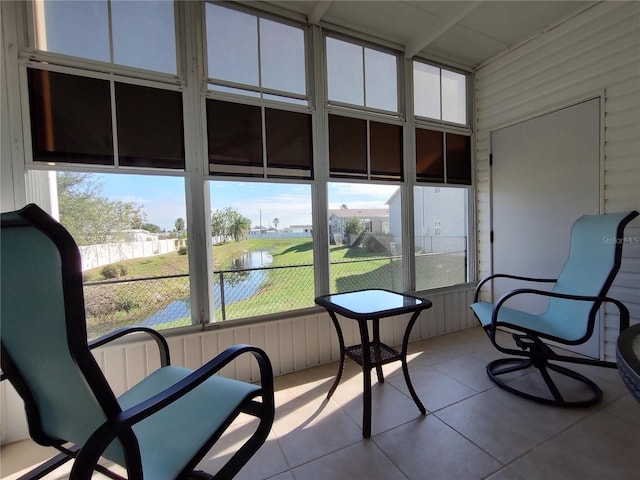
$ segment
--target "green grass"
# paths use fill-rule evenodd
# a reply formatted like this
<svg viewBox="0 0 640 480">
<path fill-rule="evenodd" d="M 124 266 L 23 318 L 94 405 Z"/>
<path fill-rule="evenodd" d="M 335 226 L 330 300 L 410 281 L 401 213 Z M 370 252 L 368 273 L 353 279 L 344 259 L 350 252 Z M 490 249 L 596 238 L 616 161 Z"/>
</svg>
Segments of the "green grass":
<svg viewBox="0 0 640 480">
<path fill-rule="evenodd" d="M 294 268 L 282 268 L 270 269 L 266 279 L 253 296 L 225 306 L 225 320 L 243 318 L 311 307 L 315 296 L 312 241 L 305 239 L 286 239 L 270 240 L 253 239 L 230 243 L 213 246 L 214 271 L 229 270 L 233 260 L 250 251 L 268 250 L 273 258 L 272 266 L 301 266 Z M 169 305 L 173 301 L 189 298 L 189 277 L 171 279 L 121 283 L 113 285 L 90 286 L 85 289 L 90 337 L 94 337 L 120 327 L 137 323 Z M 340 245 L 329 247 L 331 292 L 341 292 L 366 288 L 383 288 L 394 290 L 401 289 L 403 276 L 401 259 L 382 257 L 363 248 Z M 118 262 L 127 273 L 117 280 L 184 274 L 188 274 L 188 256 L 175 253 Z M 418 276 L 429 279 L 426 283 L 430 286 L 440 286 L 461 282 L 459 271 L 464 270 L 464 258 L 459 256 L 435 255 L 420 257 L 417 266 Z M 85 282 L 105 280 L 101 275 L 101 268 L 97 268 L 84 273 Z M 158 326 L 163 329 L 191 324 L 189 317 Z M 215 317 L 218 321 L 223 319 L 221 309 L 217 309 Z M 230 280 L 226 273 L 225 280 Z"/>
</svg>

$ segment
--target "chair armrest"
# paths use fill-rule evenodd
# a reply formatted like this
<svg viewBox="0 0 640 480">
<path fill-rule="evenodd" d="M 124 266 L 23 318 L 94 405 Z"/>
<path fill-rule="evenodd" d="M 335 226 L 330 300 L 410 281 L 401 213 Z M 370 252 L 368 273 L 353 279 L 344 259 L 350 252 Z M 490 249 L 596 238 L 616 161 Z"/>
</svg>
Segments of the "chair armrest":
<svg viewBox="0 0 640 480">
<path fill-rule="evenodd" d="M 81 450 L 74 464 L 72 472 L 72 478 L 91 479 L 92 470 L 104 450 L 115 438 L 120 436 L 123 441 L 135 442 L 132 433 L 131 427 L 169 405 L 197 387 L 240 355 L 246 353 L 251 353 L 256 358 L 260 371 L 261 393 L 263 408 L 269 411 L 274 409 L 274 398 L 273 375 L 271 363 L 265 352 L 257 347 L 249 345 L 235 345 L 227 349 L 185 378 L 163 391 L 109 419 L 97 429 L 87 441 Z M 136 477 L 130 473 L 129 478 Z"/>
<path fill-rule="evenodd" d="M 491 280 L 498 278 L 506 278 L 518 280 L 523 281 L 535 282 L 546 283 L 555 283 L 558 279 L 553 279 L 535 278 L 520 276 L 508 274 L 494 274 L 484 278 L 476 287 L 474 298 L 474 303 L 479 301 L 478 300 L 481 288 L 485 283 Z"/>
<path fill-rule="evenodd" d="M 607 302 L 616 305 L 620 313 L 620 332 L 629 326 L 630 315 L 628 309 L 623 303 L 616 299 L 609 297 L 588 296 L 568 294 L 557 292 L 545 291 L 534 289 L 516 289 L 505 294 L 498 300 L 492 313 L 491 326 L 492 335 L 495 337 L 495 332 L 499 310 L 505 302 L 516 295 L 527 294 L 532 294 L 555 298 L 559 298 L 578 301 L 583 301 L 603 303 Z"/>
<path fill-rule="evenodd" d="M 161 366 L 166 366 L 170 364 L 170 357 L 169 348 L 165 338 L 157 331 L 149 327 L 137 326 L 133 326 L 131 327 L 126 327 L 116 330 L 89 342 L 88 345 L 90 350 L 104 345 L 112 341 L 129 334 L 143 332 L 151 336 L 153 340 L 157 343 L 160 355 Z"/>
</svg>

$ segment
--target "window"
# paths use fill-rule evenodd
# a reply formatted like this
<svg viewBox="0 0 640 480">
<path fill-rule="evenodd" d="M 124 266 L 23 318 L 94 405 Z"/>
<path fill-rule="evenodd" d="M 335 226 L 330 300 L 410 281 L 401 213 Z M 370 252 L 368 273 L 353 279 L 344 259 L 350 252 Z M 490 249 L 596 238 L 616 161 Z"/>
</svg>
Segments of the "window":
<svg viewBox="0 0 640 480">
<path fill-rule="evenodd" d="M 402 229 L 400 186 L 347 183 L 328 183 L 328 216 L 330 239 L 329 251 L 330 263 L 330 293 L 338 293 L 366 288 L 381 288 L 402 292 L 403 288 L 402 259 L 401 253 Z"/>
<path fill-rule="evenodd" d="M 74 75 L 27 68 L 33 158 L 35 162 L 52 162 L 184 169 L 185 163 L 182 112 L 182 95 L 175 91 L 114 82 L 118 155 L 116 160 L 114 144 L 114 127 L 112 123 L 111 80 Z"/>
<path fill-rule="evenodd" d="M 81 246 L 85 271 L 89 331 L 92 338 L 117 327 L 137 323 L 163 328 L 282 315 L 314 306 L 315 294 L 377 287 L 399 292 L 443 287 L 467 281 L 468 205 L 472 182 L 471 135 L 465 74 L 422 62 L 408 63 L 415 76 L 416 91 L 404 92 L 405 62 L 400 54 L 375 43 L 348 39 L 348 32 L 311 35 L 311 26 L 260 9 L 259 2 L 129 2 L 117 1 L 69 2 L 39 0 L 15 11 L 33 13 L 29 44 L 19 54 L 16 71 L 9 74 L 21 82 L 15 94 L 24 104 L 15 116 L 25 113 L 24 124 L 11 132 L 24 132 L 28 197 L 50 203 Z M 405 131 L 404 98 L 416 105 L 412 131 Z M 415 235 L 407 245 L 405 237 L 411 229 L 403 215 L 413 206 Z M 327 78 L 314 78 L 312 66 L 324 63 Z M 407 180 L 406 173 L 415 171 L 406 161 L 416 162 L 416 177 Z M 316 108 L 311 93 L 317 91 L 322 108 Z M 326 91 L 313 86 L 316 81 L 326 85 Z"/>
<path fill-rule="evenodd" d="M 355 105 L 383 111 L 398 112 L 398 85 L 397 56 L 377 50 L 330 37 L 326 37 L 328 92 L 328 98 L 330 102 L 334 102 Z"/>
<path fill-rule="evenodd" d="M 305 41 L 304 29 L 207 2 L 206 9 L 208 75 L 212 90 L 252 96 L 258 96 L 268 99 L 307 104 Z"/>
<path fill-rule="evenodd" d="M 418 181 L 426 182 L 470 185 L 472 180 L 471 155 L 471 144 L 469 136 L 425 129 L 415 128 L 416 146 L 416 177 Z"/>
<path fill-rule="evenodd" d="M 209 168 L 211 174 L 282 178 L 312 178 L 312 149 L 311 116 L 306 113 L 281 110 L 208 99 L 207 104 L 207 121 Z M 263 138 L 263 117 L 266 138 Z"/>
<path fill-rule="evenodd" d="M 112 118 L 109 81 L 105 80 L 51 72 L 28 68 L 28 85 L 30 105 L 33 160 L 37 162 L 64 162 L 109 165 L 114 163 Z"/>
<path fill-rule="evenodd" d="M 467 281 L 468 207 L 467 188 L 443 188 L 423 186 L 416 186 L 414 190 L 415 269 L 416 273 L 416 290 L 424 290 L 463 283 Z"/>
<path fill-rule="evenodd" d="M 95 60 L 171 74 L 177 74 L 176 59 L 174 13 L 173 2 L 132 2 L 96 0 L 79 2 L 48 0 L 36 0 L 34 4 L 36 24 L 36 48 L 44 51 Z"/>
<path fill-rule="evenodd" d="M 191 325 L 189 274 L 187 247 L 186 212 L 184 179 L 176 177 L 68 172 L 52 172 L 52 185 L 56 193 L 59 220 L 72 234 L 81 252 L 88 334 L 91 339 L 124 326 L 143 325 L 159 329 Z"/>
<path fill-rule="evenodd" d="M 466 75 L 417 61 L 413 61 L 414 87 L 414 113 L 418 116 L 459 124 L 467 125 L 467 102 Z"/>
<path fill-rule="evenodd" d="M 403 174 L 402 165 L 403 159 L 403 149 L 402 126 L 368 120 L 346 117 L 338 115 L 329 115 L 329 151 L 330 173 L 332 177 L 402 180 Z"/>
<path fill-rule="evenodd" d="M 211 226 L 213 249 L 213 296 L 215 300 L 215 321 L 221 321 L 277 313 L 314 306 L 314 281 L 311 191 L 310 185 L 277 183 L 256 183 L 221 181 L 210 181 L 209 185 L 211 204 Z"/>
</svg>

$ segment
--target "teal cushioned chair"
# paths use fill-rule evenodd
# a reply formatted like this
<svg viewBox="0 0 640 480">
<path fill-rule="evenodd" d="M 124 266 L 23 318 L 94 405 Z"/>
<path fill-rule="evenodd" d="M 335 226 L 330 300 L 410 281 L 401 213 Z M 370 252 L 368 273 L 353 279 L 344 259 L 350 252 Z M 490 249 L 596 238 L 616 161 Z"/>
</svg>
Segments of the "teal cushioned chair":
<svg viewBox="0 0 640 480">
<path fill-rule="evenodd" d="M 101 457 L 123 467 L 129 479 L 232 478 L 262 445 L 269 433 L 274 417 L 274 399 L 272 367 L 266 354 L 257 347 L 236 344 L 196 370 L 170 365 L 168 344 L 159 333 L 146 327 L 123 328 L 92 342 L 87 341 L 80 255 L 74 240 L 64 228 L 37 206 L 29 205 L 19 211 L 1 214 L 1 322 L 0 329 L 2 377 L 10 381 L 24 401 L 31 436 L 37 443 L 57 448 L 61 453 L 32 472 L 27 478 L 39 478 L 74 457 L 71 479 L 90 479 L 94 469 L 112 478 L 122 478 L 98 463 Z M 129 334 L 150 335 L 160 350 L 161 367 L 119 397 L 115 396 L 93 356 L 91 349 Z M 255 431 L 214 476 L 193 469 L 241 412 L 259 418 Z M 260 373 L 260 384 L 247 383 L 215 374 L 243 353 L 255 357 Z"/>
<path fill-rule="evenodd" d="M 621 302 L 606 295 L 620 267 L 625 226 L 639 214 L 635 211 L 625 213 L 582 216 L 572 225 L 569 256 L 557 279 L 539 279 L 506 274 L 494 274 L 482 280 L 476 288 L 474 303 L 470 307 L 498 351 L 517 357 L 500 358 L 488 364 L 487 373 L 498 386 L 510 392 L 539 403 L 563 406 L 588 406 L 597 403 L 602 398 L 602 391 L 592 380 L 555 362 L 582 364 L 616 368 L 615 362 L 608 362 L 575 355 L 560 354 L 549 346 L 545 340 L 567 345 L 576 345 L 584 343 L 592 336 L 597 313 L 603 304 L 612 303 L 620 312 L 620 332 L 629 326 L 629 311 Z M 485 283 L 500 278 L 507 278 L 524 281 L 554 283 L 551 292 L 530 288 L 517 289 L 503 295 L 495 304 L 479 301 L 480 290 Z M 499 376 L 531 368 L 536 368 L 544 380 L 548 394 L 528 391 L 515 387 L 513 382 L 504 381 Z M 546 311 L 538 315 L 526 313 L 506 306 L 511 298 L 523 295 L 548 296 L 549 302 Z M 554 381 L 549 370 L 558 375 L 569 377 L 587 387 L 583 397 L 569 400 L 561 391 L 560 382 Z M 503 326 L 513 333 L 513 338 L 518 348 L 510 348 L 498 343 L 495 332 Z"/>
</svg>

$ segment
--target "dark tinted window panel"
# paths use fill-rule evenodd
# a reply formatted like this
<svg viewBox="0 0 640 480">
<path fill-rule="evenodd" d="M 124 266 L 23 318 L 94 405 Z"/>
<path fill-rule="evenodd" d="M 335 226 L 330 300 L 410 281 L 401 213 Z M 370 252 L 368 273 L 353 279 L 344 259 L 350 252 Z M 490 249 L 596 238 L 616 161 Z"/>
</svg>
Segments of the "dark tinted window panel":
<svg viewBox="0 0 640 480">
<path fill-rule="evenodd" d="M 382 123 L 372 121 L 369 126 L 370 130 L 370 165 L 372 178 L 402 180 L 403 141 L 401 126 Z"/>
<path fill-rule="evenodd" d="M 444 170 L 443 137 L 442 132 L 416 128 L 415 132 L 416 138 L 416 175 L 418 181 L 422 181 L 444 183 Z"/>
<path fill-rule="evenodd" d="M 357 119 L 334 115 L 329 115 L 329 141 L 330 175 L 336 177 L 354 177 L 358 178 L 367 176 L 367 128 L 365 120 Z"/>
<path fill-rule="evenodd" d="M 283 177 L 312 178 L 312 149 L 311 118 L 309 114 L 266 108 L 265 113 L 267 161 L 267 175 L 271 177 Z"/>
<path fill-rule="evenodd" d="M 470 185 L 472 181 L 471 156 L 471 146 L 470 137 L 456 134 L 446 133 L 446 161 L 447 183 Z"/>
<path fill-rule="evenodd" d="M 264 172 L 262 154 L 262 127 L 260 107 L 207 99 L 207 124 L 209 169 L 211 174 L 254 176 L 263 176 Z"/>
<path fill-rule="evenodd" d="M 114 165 L 110 92 L 109 81 L 34 69 L 28 69 L 28 81 L 33 155 L 35 162 L 65 162 L 89 164 Z"/>
<path fill-rule="evenodd" d="M 183 126 L 182 95 L 178 92 L 130 84 L 116 83 L 115 88 L 119 165 L 126 166 L 185 169 Z"/>
</svg>

